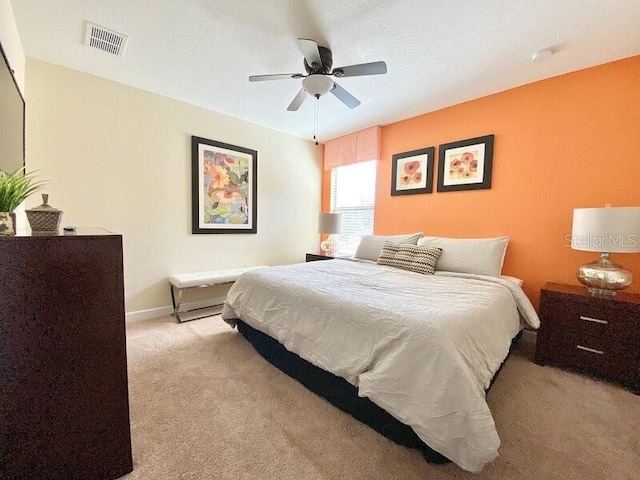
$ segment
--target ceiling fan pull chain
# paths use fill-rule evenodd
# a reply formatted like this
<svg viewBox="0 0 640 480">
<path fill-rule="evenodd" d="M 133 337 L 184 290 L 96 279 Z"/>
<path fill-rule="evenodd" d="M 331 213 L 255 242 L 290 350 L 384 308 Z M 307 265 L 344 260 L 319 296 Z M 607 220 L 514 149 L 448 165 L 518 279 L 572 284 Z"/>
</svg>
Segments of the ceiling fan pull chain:
<svg viewBox="0 0 640 480">
<path fill-rule="evenodd" d="M 319 145 L 318 138 L 318 107 L 319 95 L 318 97 L 317 95 L 315 104 L 314 123 L 314 135 L 315 145 Z"/>
</svg>

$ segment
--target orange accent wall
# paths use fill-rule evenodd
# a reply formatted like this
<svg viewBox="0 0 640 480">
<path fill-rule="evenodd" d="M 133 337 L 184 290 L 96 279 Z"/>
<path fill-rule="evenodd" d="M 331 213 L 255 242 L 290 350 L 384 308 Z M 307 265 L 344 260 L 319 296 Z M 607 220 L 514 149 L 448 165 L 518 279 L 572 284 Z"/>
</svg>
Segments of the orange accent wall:
<svg viewBox="0 0 640 480">
<path fill-rule="evenodd" d="M 572 251 L 564 237 L 571 233 L 572 213 L 574 207 L 623 206 L 640 206 L 640 55 L 526 85 L 386 126 L 382 130 L 382 152 L 378 170 L 374 231 L 380 234 L 389 234 L 422 231 L 427 235 L 458 237 L 485 237 L 507 235 L 511 237 L 502 273 L 523 278 L 525 291 L 537 307 L 540 287 L 547 281 L 576 284 L 575 271 L 578 266 L 596 259 L 597 253 Z M 487 134 L 495 134 L 492 185 L 490 190 L 436 193 L 438 145 Z M 434 193 L 390 197 L 392 154 L 429 146 L 436 146 Z M 633 272 L 635 279 L 628 292 L 640 293 L 640 254 L 614 254 L 614 259 Z M 328 208 L 329 176 L 324 172 L 323 207 Z"/>
</svg>

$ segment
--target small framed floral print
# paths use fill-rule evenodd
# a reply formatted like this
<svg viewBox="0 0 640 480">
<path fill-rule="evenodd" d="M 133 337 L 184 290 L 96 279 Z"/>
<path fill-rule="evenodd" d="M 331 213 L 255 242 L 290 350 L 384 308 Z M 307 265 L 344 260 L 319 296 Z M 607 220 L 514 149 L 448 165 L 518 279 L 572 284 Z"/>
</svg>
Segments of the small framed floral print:
<svg viewBox="0 0 640 480">
<path fill-rule="evenodd" d="M 429 147 L 396 154 L 392 155 L 392 169 L 391 196 L 408 195 L 412 194 L 431 193 L 433 182 L 433 168 L 435 149 L 434 147 Z"/>
<path fill-rule="evenodd" d="M 491 182 L 494 134 L 440 145 L 439 150 L 439 170 L 437 192 L 483 189 L 491 189 Z"/>
<path fill-rule="evenodd" d="M 257 233 L 257 151 L 246 148 L 193 136 L 192 141 L 192 234 L 208 233 Z"/>
</svg>

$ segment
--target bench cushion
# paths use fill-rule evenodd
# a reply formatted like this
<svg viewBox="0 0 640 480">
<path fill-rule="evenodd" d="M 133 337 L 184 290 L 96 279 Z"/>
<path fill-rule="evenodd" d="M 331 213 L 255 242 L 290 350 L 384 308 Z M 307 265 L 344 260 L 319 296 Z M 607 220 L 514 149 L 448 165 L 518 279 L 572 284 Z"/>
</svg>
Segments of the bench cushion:
<svg viewBox="0 0 640 480">
<path fill-rule="evenodd" d="M 254 269 L 261 268 L 265 266 L 250 266 L 245 267 L 230 269 L 180 274 L 174 274 L 169 276 L 169 282 L 177 288 L 186 288 L 220 284 L 234 282 L 241 274 Z"/>
</svg>

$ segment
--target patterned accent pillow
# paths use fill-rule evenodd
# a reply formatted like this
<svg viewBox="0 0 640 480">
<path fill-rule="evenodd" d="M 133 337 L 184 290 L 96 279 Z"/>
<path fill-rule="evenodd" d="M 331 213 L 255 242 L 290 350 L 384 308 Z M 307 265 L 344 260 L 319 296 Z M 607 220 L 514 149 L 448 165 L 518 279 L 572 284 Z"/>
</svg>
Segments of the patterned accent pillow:
<svg viewBox="0 0 640 480">
<path fill-rule="evenodd" d="M 381 253 L 377 260 L 378 265 L 386 265 L 418 273 L 427 274 L 434 274 L 435 265 L 442 252 L 442 248 L 434 247 L 419 246 L 410 244 L 403 244 L 386 241 L 384 245 Z"/>
</svg>

